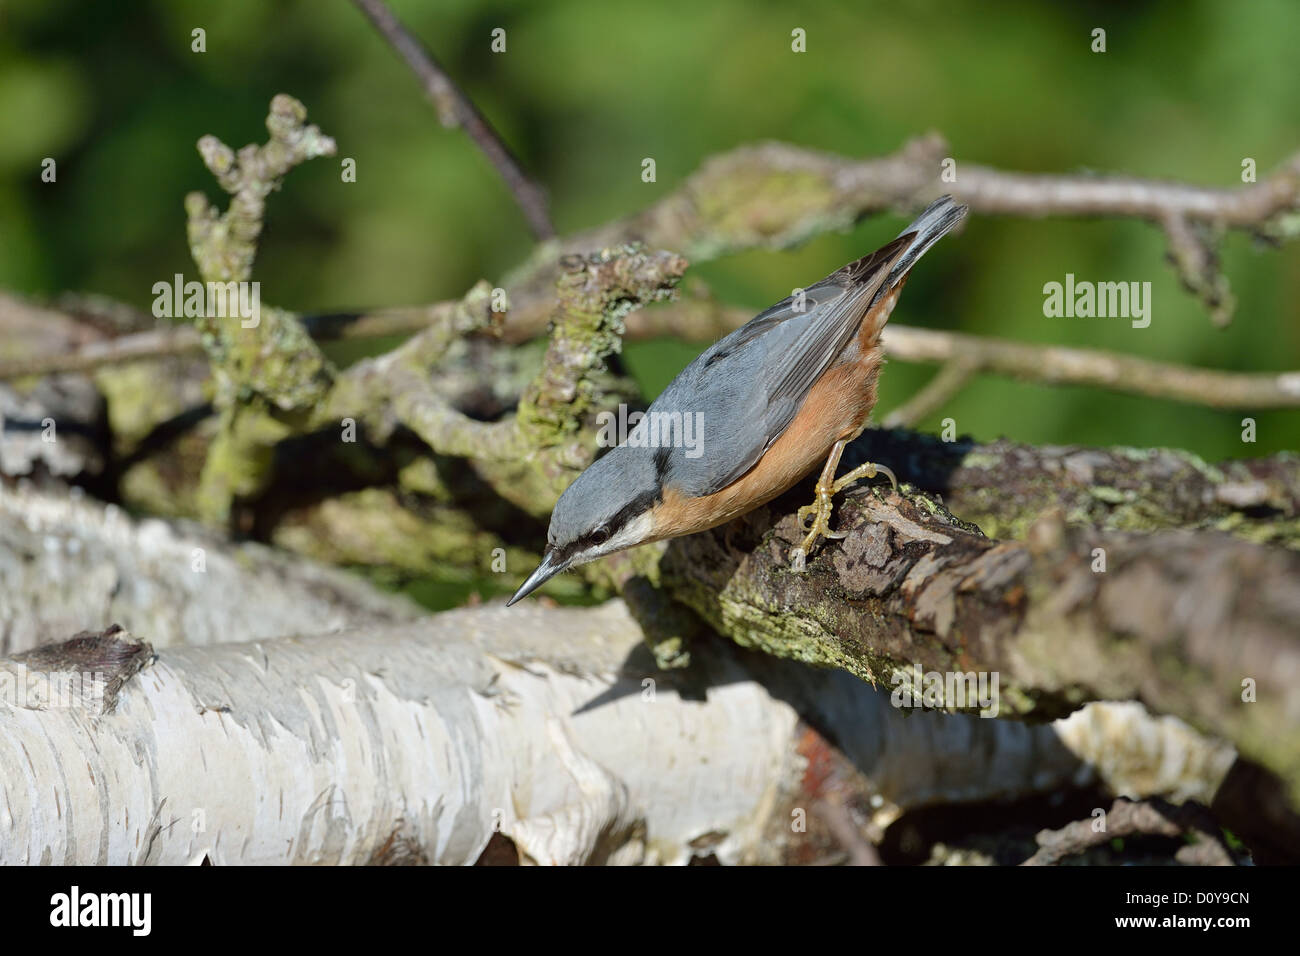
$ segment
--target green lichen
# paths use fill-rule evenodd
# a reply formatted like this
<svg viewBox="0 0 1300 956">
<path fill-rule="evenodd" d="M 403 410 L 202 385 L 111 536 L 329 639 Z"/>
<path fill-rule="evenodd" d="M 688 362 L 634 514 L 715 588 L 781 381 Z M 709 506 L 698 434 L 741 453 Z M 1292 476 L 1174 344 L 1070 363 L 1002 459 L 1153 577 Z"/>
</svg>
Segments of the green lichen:
<svg viewBox="0 0 1300 956">
<path fill-rule="evenodd" d="M 847 205 L 837 203 L 836 190 L 823 174 L 798 170 L 775 170 L 756 164 L 737 164 L 726 169 L 723 175 L 708 176 L 706 183 L 692 183 L 691 198 L 700 221 L 698 231 L 692 238 L 690 253 L 693 257 L 713 257 L 727 250 L 762 245 L 788 246 L 799 243 L 812 235 L 852 225 L 856 213 Z"/>
</svg>

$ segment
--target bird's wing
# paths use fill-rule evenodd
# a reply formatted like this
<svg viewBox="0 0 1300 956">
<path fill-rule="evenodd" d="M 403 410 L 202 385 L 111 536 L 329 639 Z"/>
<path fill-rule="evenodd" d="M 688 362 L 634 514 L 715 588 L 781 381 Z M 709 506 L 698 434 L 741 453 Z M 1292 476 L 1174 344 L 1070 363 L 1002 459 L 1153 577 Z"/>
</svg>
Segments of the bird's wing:
<svg viewBox="0 0 1300 956">
<path fill-rule="evenodd" d="M 793 296 L 782 300 L 709 348 L 679 375 L 650 407 L 650 412 L 702 413 L 703 452 L 693 459 L 682 448 L 660 449 L 655 459 L 661 478 L 692 498 L 711 494 L 733 483 L 749 470 L 789 426 L 814 383 L 827 371 L 856 334 L 867 307 L 914 236 L 908 233 L 872 254 L 847 265 L 804 291 L 803 309 L 796 309 Z"/>
</svg>

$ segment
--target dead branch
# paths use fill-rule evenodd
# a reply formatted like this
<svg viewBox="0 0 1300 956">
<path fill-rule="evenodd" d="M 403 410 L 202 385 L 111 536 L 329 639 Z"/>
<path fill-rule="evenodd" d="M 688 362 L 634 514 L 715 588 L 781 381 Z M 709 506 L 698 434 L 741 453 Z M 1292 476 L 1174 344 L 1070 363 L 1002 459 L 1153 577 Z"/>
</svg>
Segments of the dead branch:
<svg viewBox="0 0 1300 956">
<path fill-rule="evenodd" d="M 843 669 L 896 688 L 916 674 L 971 672 L 1000 675 L 1001 713 L 1056 717 L 1089 700 L 1139 700 L 1155 712 L 1171 714 L 1234 742 L 1243 754 L 1278 772 L 1300 795 L 1300 765 L 1289 715 L 1300 709 L 1300 623 L 1300 553 L 1262 546 L 1215 532 L 1172 531 L 1129 534 L 1066 526 L 1058 514 L 1047 514 L 1028 530 L 1024 543 L 991 541 L 929 498 L 887 496 L 878 489 L 850 493 L 836 517 L 847 538 L 818 552 L 805 574 L 791 571 L 788 552 L 800 538 L 793 513 L 806 486 L 724 528 L 672 542 L 660 565 L 663 585 L 715 629 L 747 647 Z M 941 706 L 981 707 L 965 697 L 955 700 L 939 691 Z"/>
<path fill-rule="evenodd" d="M 298 632 L 330 632 L 347 627 L 378 626 L 413 620 L 419 610 L 409 601 L 375 591 L 357 576 L 255 543 L 234 544 L 196 526 L 178 527 L 156 519 L 139 521 L 83 495 L 58 495 L 0 485 L 0 656 L 22 652 L 80 630 L 90 621 L 117 620 L 158 647 L 262 639 Z"/>
<path fill-rule="evenodd" d="M 933 802 L 1002 799 L 1069 788 L 1094 778 L 1088 758 L 1052 726 L 1013 725 L 960 715 L 900 713 L 882 693 L 844 676 L 748 653 L 717 639 L 699 647 L 691 673 L 661 674 L 640 645 L 640 630 L 617 601 L 598 608 L 479 608 L 445 613 L 412 624 L 244 643 L 153 649 L 117 627 L 0 663 L 0 768 L 8 784 L 1 806 L 14 825 L 0 849 L 3 863 L 362 863 L 389 856 L 395 840 L 409 857 L 443 865 L 472 863 L 495 836 L 508 838 L 525 861 L 540 863 L 674 863 L 709 854 L 725 863 L 776 862 L 825 853 L 794 821 L 836 799 L 867 809 L 875 831 L 907 809 Z M 831 736 L 850 774 L 836 783 L 805 767 L 828 743 L 799 724 L 804 712 Z M 1143 792 L 1172 783 L 1212 792 L 1218 781 L 1195 764 L 1159 784 L 1148 775 Z M 1117 741 L 1107 734 L 1084 747 L 1103 752 Z M 856 842 L 841 814 L 838 840 Z M 1170 737 L 1171 767 L 1186 744 Z"/>
<path fill-rule="evenodd" d="M 849 227 L 865 217 L 888 210 L 913 213 L 944 192 L 951 193 L 977 213 L 1031 217 L 1068 216 L 1141 218 L 1164 229 L 1183 280 L 1221 322 L 1231 314 L 1232 304 L 1214 255 L 1205 246 L 1218 231 L 1233 229 L 1280 239 L 1294 236 L 1285 216 L 1300 206 L 1300 153 L 1290 158 L 1260 182 L 1227 190 L 1123 176 L 1034 175 L 1005 171 L 958 161 L 955 181 L 940 180 L 941 162 L 954 154 L 941 136 L 934 133 L 908 142 L 898 153 L 880 158 L 852 159 L 776 142 L 741 148 L 709 159 L 670 196 L 635 216 L 563 239 L 558 250 L 540 249 L 510 289 L 520 306 L 512 315 L 507 335 L 515 340 L 533 337 L 544 328 L 545 312 L 525 306 L 535 296 L 543 296 L 555 273 L 554 260 L 563 253 L 639 239 L 655 247 L 676 250 L 695 263 L 755 247 L 786 248 L 826 232 Z"/>
<path fill-rule="evenodd" d="M 940 380 L 945 393 L 966 374 L 991 373 L 1046 385 L 1080 385 L 1210 407 L 1252 410 L 1300 407 L 1300 370 L 1250 373 L 1231 372 L 1156 361 L 1095 349 L 1020 343 L 1003 339 L 915 327 L 892 322 L 885 329 L 882 342 L 889 357 L 900 361 L 948 364 L 960 359 L 962 375 Z M 628 338 L 643 339 L 672 336 L 692 341 L 711 342 L 753 318 L 749 310 L 724 306 L 697 288 L 685 290 L 681 302 L 643 311 L 629 321 Z M 935 395 L 925 398 L 927 407 Z"/>
<path fill-rule="evenodd" d="M 1159 799 L 1136 802 L 1121 798 L 1105 813 L 1104 826 L 1098 827 L 1099 819 L 1076 821 L 1057 831 L 1044 830 L 1036 836 L 1040 849 L 1020 865 L 1027 866 L 1046 866 L 1058 864 L 1065 858 L 1107 843 L 1117 837 L 1146 836 L 1152 835 L 1172 838 L 1193 837 L 1195 842 L 1179 849 L 1176 855 L 1177 861 L 1189 865 L 1234 866 L 1234 861 L 1215 820 L 1204 806 L 1193 802 L 1177 806 Z"/>
</svg>

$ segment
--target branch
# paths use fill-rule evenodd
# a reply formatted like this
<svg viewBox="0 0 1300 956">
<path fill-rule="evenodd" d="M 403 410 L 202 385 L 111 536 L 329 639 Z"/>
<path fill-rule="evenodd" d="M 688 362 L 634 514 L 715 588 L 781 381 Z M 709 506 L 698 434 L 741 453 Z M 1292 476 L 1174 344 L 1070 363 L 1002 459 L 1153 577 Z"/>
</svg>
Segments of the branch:
<svg viewBox="0 0 1300 956">
<path fill-rule="evenodd" d="M 1250 410 L 1300 407 L 1300 371 L 1240 373 L 1153 361 L 1102 350 L 1020 343 L 1009 340 L 889 323 L 881 339 L 888 357 L 903 361 L 949 363 L 959 359 L 965 371 L 994 373 L 1041 384 L 1093 386 L 1119 392 L 1178 401 L 1208 407 Z M 670 335 L 693 341 L 713 341 L 753 318 L 749 310 L 722 305 L 696 288 L 685 292 L 681 302 L 642 312 L 629 321 L 628 338 L 647 339 Z M 945 390 L 961 378 L 954 372 L 941 383 Z"/>
<path fill-rule="evenodd" d="M 185 198 L 192 255 L 205 281 L 216 282 L 245 281 L 250 278 L 265 210 L 265 200 L 291 169 L 315 157 L 334 155 L 336 144 L 313 125 L 305 125 L 306 109 L 301 103 L 284 93 L 274 96 L 266 122 L 270 138 L 266 146 L 246 145 L 237 154 L 211 134 L 200 139 L 197 147 L 205 164 L 231 199 L 230 208 L 220 215 L 201 192 L 192 192 Z"/>
<path fill-rule="evenodd" d="M 1162 795 L 1169 786 L 1213 794 L 1221 774 L 1197 764 L 1205 743 L 1097 708 L 1093 726 L 1112 728 L 1087 740 L 1062 724 L 1015 728 L 966 716 L 900 713 L 883 694 L 841 675 L 747 653 L 716 639 L 698 648 L 693 672 L 659 673 L 640 644 L 640 631 L 618 601 L 596 608 L 477 608 L 439 614 L 411 624 L 196 647 L 154 649 L 117 627 L 0 663 L 0 767 L 7 783 L 0 806 L 17 823 L 0 847 L 0 864 L 37 860 L 66 864 L 273 863 L 364 863 L 387 857 L 395 836 L 411 858 L 439 864 L 474 863 L 494 836 L 507 838 L 523 859 L 540 863 L 681 863 L 709 854 L 724 863 L 778 863 L 824 856 L 828 845 L 853 839 L 842 818 L 834 835 L 791 826 L 791 820 L 834 801 L 850 802 L 879 829 L 907 809 L 935 803 L 1009 799 L 1059 792 L 1099 779 L 1090 758 L 1123 745 L 1119 733 L 1141 733 L 1168 766 L 1196 767 L 1179 775 L 1146 775 L 1137 792 Z M 1127 786 L 1101 775 L 1103 786 Z M 821 732 L 800 724 L 803 713 Z"/>
<path fill-rule="evenodd" d="M 204 136 L 197 145 L 205 163 L 232 200 L 227 211 L 220 215 L 199 191 L 185 197 L 191 251 L 210 296 L 195 323 L 215 373 L 217 387 L 214 402 L 220 417 L 217 434 L 205 461 L 198 497 L 202 518 L 215 525 L 229 521 L 235 500 L 260 493 L 269 478 L 272 446 L 292 433 L 293 424 L 319 405 L 330 389 L 335 371 L 292 313 L 260 305 L 256 283 L 246 297 L 234 284 L 249 283 L 267 198 L 291 169 L 310 159 L 335 153 L 334 141 L 306 122 L 306 107 L 285 93 L 274 96 L 266 122 L 269 138 L 264 147 L 249 143 L 236 154 L 214 136 Z M 213 287 L 224 288 L 225 316 L 214 310 Z M 240 307 L 229 306 L 233 296 Z M 246 303 L 249 314 L 241 314 Z"/>
<path fill-rule="evenodd" d="M 1288 676 L 1300 670 L 1300 632 L 1294 608 L 1294 582 L 1300 578 L 1300 553 L 1251 543 L 1219 533 L 1176 531 L 1130 534 L 1065 526 L 1058 515 L 1046 515 L 1030 528 L 1023 543 L 991 541 L 928 496 L 888 497 L 878 488 L 851 493 L 835 515 L 844 541 L 823 543 L 805 574 L 791 572 L 788 554 L 801 537 L 793 512 L 808 493 L 806 484 L 725 528 L 673 541 L 659 566 L 663 585 L 713 627 L 740 643 L 778 655 L 846 669 L 864 679 L 897 685 L 900 674 L 969 672 L 1000 673 L 1001 711 L 1054 717 L 1090 700 L 1139 700 L 1155 712 L 1176 715 L 1207 732 L 1219 734 L 1288 781 L 1293 804 L 1300 802 L 1300 749 L 1295 733 L 1279 734 L 1300 706 L 1300 686 Z M 981 706 L 945 697 L 940 689 L 941 706 Z"/>
<path fill-rule="evenodd" d="M 913 410 L 899 410 L 884 420 L 887 427 L 916 424 L 965 383 L 964 378 L 983 372 L 1010 376 L 1023 381 L 1056 385 L 1080 385 L 1216 408 L 1255 410 L 1300 407 L 1300 371 L 1241 373 L 1161 362 L 1095 349 L 1033 344 L 890 323 L 882 340 L 889 357 L 910 362 L 960 363 L 943 378 L 935 377 L 934 392 Z M 68 352 L 0 361 L 0 380 L 68 371 L 88 372 L 115 363 L 196 352 L 200 347 L 199 337 L 190 328 L 158 329 L 87 344 Z M 752 318 L 749 310 L 725 306 L 701 294 L 698 286 L 685 292 L 683 301 L 637 312 L 627 318 L 625 340 L 641 340 L 670 335 L 690 341 L 713 341 Z M 303 315 L 296 316 L 317 342 L 419 333 L 462 305 L 460 299 L 426 306 L 382 309 L 371 312 Z"/>
<path fill-rule="evenodd" d="M 1257 373 L 1237 373 L 1158 362 L 1099 350 L 1066 347 L 1029 345 L 1006 340 L 888 324 L 882 337 L 887 355 L 906 361 L 951 363 L 957 359 L 972 372 L 992 372 L 1027 381 L 1057 385 L 1086 385 L 1137 395 L 1179 401 L 1207 407 L 1251 410 L 1300 407 L 1300 371 Z"/>
<path fill-rule="evenodd" d="M 1073 445 L 1035 446 L 1003 440 L 982 444 L 964 440 L 952 442 L 906 430 L 869 429 L 844 452 L 843 469 L 871 460 L 892 467 L 900 479 L 941 498 L 949 510 L 976 524 L 991 538 L 1024 540 L 1036 519 L 1050 509 L 1061 508 L 1071 524 L 1111 531 L 1149 531 L 1208 528 L 1232 533 L 1246 540 L 1300 550 L 1300 457 L 1287 453 L 1256 459 L 1235 459 L 1209 464 L 1192 453 L 1173 449 L 1103 448 Z"/>
<path fill-rule="evenodd" d="M 201 336 L 195 328 L 186 325 L 135 333 L 86 344 L 74 350 L 59 354 L 44 354 L 15 359 L 0 360 L 0 381 L 62 373 L 87 373 L 106 366 L 146 359 L 196 353 L 202 350 Z"/>
<path fill-rule="evenodd" d="M 620 347 L 624 316 L 637 307 L 670 298 L 687 264 L 680 256 L 628 246 L 583 256 L 567 256 L 557 290 L 558 299 L 550 343 L 538 373 L 520 396 L 516 416 L 497 422 L 478 422 L 454 408 L 429 385 L 430 370 L 446 349 L 441 337 L 432 349 L 425 332 L 388 355 L 361 363 L 346 375 L 343 385 L 315 421 L 334 420 L 346 413 L 369 418 L 387 413 L 416 433 L 436 453 L 473 459 L 480 473 L 502 496 L 533 514 L 547 514 L 560 493 L 594 457 L 593 443 L 579 439 L 583 431 L 593 426 L 595 413 L 607 406 L 608 390 L 601 376 L 606 360 Z"/>
<path fill-rule="evenodd" d="M 787 248 L 827 232 L 849 228 L 862 219 L 887 210 L 916 211 L 947 191 L 979 213 L 1033 217 L 1062 216 L 1143 218 L 1165 230 L 1183 279 L 1219 320 L 1231 313 L 1231 301 L 1208 243 L 1220 230 L 1235 229 L 1277 240 L 1293 238 L 1298 224 L 1289 214 L 1300 208 L 1300 153 L 1286 160 L 1272 175 L 1254 184 L 1224 190 L 1123 176 L 1030 175 L 959 162 L 955 182 L 939 181 L 941 162 L 953 154 L 941 135 L 933 134 L 908 142 L 899 152 L 886 157 L 856 160 L 777 142 L 745 147 L 706 160 L 674 193 L 639 214 L 564 239 L 557 249 L 539 249 L 509 291 L 520 306 L 512 316 L 507 335 L 513 340 L 535 337 L 544 326 L 545 313 L 525 307 L 531 296 L 548 288 L 558 255 L 639 238 L 654 247 L 676 250 L 697 263 L 752 248 Z"/>
<path fill-rule="evenodd" d="M 1044 830 L 1036 836 L 1040 849 L 1020 865 L 1027 866 L 1046 866 L 1059 864 L 1065 858 L 1107 843 L 1117 837 L 1154 835 L 1171 838 L 1194 837 L 1197 842 L 1180 848 L 1175 857 L 1178 861 L 1187 865 L 1235 866 L 1232 855 L 1224 842 L 1218 825 L 1205 807 L 1194 802 L 1176 806 L 1159 799 L 1136 802 L 1121 797 L 1106 814 L 1104 830 L 1094 829 L 1094 819 L 1076 821 L 1057 831 Z"/>
<path fill-rule="evenodd" d="M 145 359 L 173 357 L 203 352 L 203 341 L 198 331 L 190 326 L 159 324 L 149 316 L 136 313 L 124 304 L 103 300 L 104 307 L 130 311 L 138 321 L 156 325 L 150 329 L 132 331 L 71 346 L 64 342 L 52 342 L 50 350 L 0 361 L 0 381 L 67 372 L 92 372 L 108 366 Z M 446 315 L 463 307 L 463 298 L 421 306 L 382 308 L 364 312 L 290 313 L 317 343 L 412 335 L 443 322 Z M 61 318 L 77 324 L 82 332 L 81 338 L 105 334 L 82 324 L 79 312 L 60 303 L 38 305 L 0 292 L 0 329 L 11 335 L 33 335 L 28 322 Z"/>
<path fill-rule="evenodd" d="M 536 238 L 545 240 L 554 237 L 555 231 L 548 214 L 545 192 L 528 178 L 500 137 L 471 101 L 413 35 L 406 30 L 382 0 L 354 0 L 356 5 L 417 76 L 444 127 L 461 127 L 486 156 L 513 194 Z"/>
<path fill-rule="evenodd" d="M 82 629 L 86 623 L 114 619 L 147 636 L 155 646 L 211 644 L 234 640 L 258 640 L 289 633 L 396 624 L 418 617 L 418 607 L 402 598 L 377 592 L 358 576 L 253 542 L 234 544 L 200 527 L 170 524 L 157 519 L 133 520 L 120 509 L 83 496 L 46 494 L 25 487 L 1 488 L 0 498 L 0 656 L 23 652 Z"/>
<path fill-rule="evenodd" d="M 931 380 L 905 403 L 886 416 L 882 424 L 886 428 L 911 426 L 924 419 L 941 408 L 974 377 L 978 370 L 978 363 L 970 356 L 964 354 L 947 361 Z"/>
<path fill-rule="evenodd" d="M 655 247 L 681 250 L 696 262 L 756 246 L 785 247 L 893 206 L 921 206 L 944 186 L 979 212 L 1033 216 L 1055 215 L 1136 216 L 1162 225 L 1184 278 L 1219 316 L 1229 307 L 1226 287 L 1214 275 L 1213 251 L 1189 251 L 1215 229 L 1235 228 L 1289 238 L 1286 214 L 1300 204 L 1300 154 L 1259 184 L 1231 189 L 1212 189 L 1126 177 L 1034 176 L 963 165 L 957 183 L 937 184 L 932 173 L 948 150 L 941 137 L 932 136 L 912 141 L 893 157 L 856 161 L 778 143 L 748 147 L 708 160 L 678 192 L 636 216 L 577 235 L 538 252 L 509 286 L 511 309 L 505 333 L 512 342 L 534 337 L 546 326 L 554 306 L 554 284 L 564 250 L 585 252 L 641 236 Z M 1091 385 L 1215 407 L 1281 408 L 1300 407 L 1300 372 L 1239 374 L 1133 359 L 1100 351 L 1027 345 L 893 325 L 886 330 L 886 349 L 903 360 L 946 362 L 960 354 L 975 361 L 980 369 L 1036 381 Z M 667 334 L 710 342 L 752 317 L 747 311 L 722 307 L 705 295 L 693 293 L 676 308 L 649 311 L 628 323 L 631 338 Z M 387 335 L 417 329 L 420 311 L 386 312 L 389 318 L 378 325 Z"/>
</svg>

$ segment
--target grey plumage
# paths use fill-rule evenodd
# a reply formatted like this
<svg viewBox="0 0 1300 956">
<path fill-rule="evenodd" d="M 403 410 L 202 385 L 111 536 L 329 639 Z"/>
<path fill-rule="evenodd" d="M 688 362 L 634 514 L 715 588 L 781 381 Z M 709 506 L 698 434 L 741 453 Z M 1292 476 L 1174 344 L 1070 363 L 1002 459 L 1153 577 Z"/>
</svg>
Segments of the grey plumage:
<svg viewBox="0 0 1300 956">
<path fill-rule="evenodd" d="M 899 237 L 879 250 L 845 266 L 805 290 L 800 309 L 793 296 L 780 301 L 710 347 L 677 376 L 649 408 L 641 430 L 657 415 L 676 421 L 689 416 L 701 423 L 699 454 L 679 443 L 656 447 L 637 446 L 634 436 L 593 463 L 562 495 L 552 514 L 547 560 L 512 599 L 511 603 L 573 561 L 597 557 L 628 522 L 646 513 L 670 487 L 688 498 L 704 497 L 730 485 L 750 470 L 793 420 L 811 388 L 855 341 L 863 316 L 894 289 L 924 252 L 964 217 L 967 209 L 946 195 L 929 206 Z"/>
</svg>

